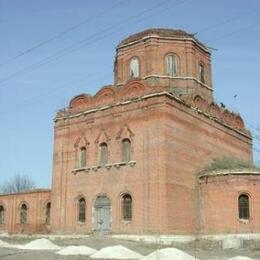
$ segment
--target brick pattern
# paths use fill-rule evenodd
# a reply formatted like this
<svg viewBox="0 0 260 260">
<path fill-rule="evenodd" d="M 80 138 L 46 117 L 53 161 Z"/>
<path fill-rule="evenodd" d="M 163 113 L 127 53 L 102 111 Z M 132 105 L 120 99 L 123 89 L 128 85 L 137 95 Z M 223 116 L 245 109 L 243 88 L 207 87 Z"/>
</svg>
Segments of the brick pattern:
<svg viewBox="0 0 260 260">
<path fill-rule="evenodd" d="M 236 210 L 232 206 L 239 190 L 247 190 L 257 198 L 256 181 L 246 177 L 242 177 L 222 186 L 222 180 L 210 183 L 198 183 L 198 172 L 214 158 L 221 156 L 233 156 L 248 161 L 252 161 L 252 139 L 249 131 L 245 129 L 243 121 L 241 117 L 217 106 L 214 102 L 212 93 L 210 52 L 193 38 L 165 39 L 158 36 L 141 40 L 134 44 L 118 45 L 115 66 L 115 86 L 104 86 L 94 96 L 83 94 L 73 97 L 67 109 L 59 111 L 55 119 L 52 183 L 52 192 L 43 192 L 0 196 L 0 201 L 8 210 L 7 223 L 1 228 L 12 232 L 46 232 L 50 230 L 43 223 L 43 209 L 47 202 L 51 200 L 51 219 L 50 232 L 57 233 L 90 233 L 94 231 L 95 215 L 95 200 L 100 195 L 106 195 L 111 203 L 110 213 L 111 231 L 115 233 L 186 234 L 197 232 L 236 232 L 256 228 L 260 223 L 257 219 L 248 225 L 237 223 L 234 217 Z M 164 56 L 172 52 L 178 57 L 178 77 L 173 78 L 165 77 Z M 30 219 L 28 227 L 21 227 L 17 221 L 18 207 L 22 200 L 26 200 L 30 206 Z M 122 195 L 129 193 L 133 198 L 132 221 L 124 221 L 122 215 Z M 132 57 L 137 57 L 140 61 L 140 79 L 129 79 L 129 62 Z M 126 163 L 122 158 L 122 142 L 126 137 L 131 141 L 131 161 Z M 108 163 L 104 166 L 99 165 L 99 146 L 104 141 L 108 147 Z M 82 197 L 86 202 L 86 223 L 78 223 L 78 201 Z M 206 84 L 198 81 L 198 68 L 200 61 L 204 64 L 206 71 Z M 79 151 L 81 147 L 86 147 L 86 167 L 79 168 Z M 255 205 L 252 215 L 258 213 L 258 209 Z M 226 189 L 229 189 L 230 197 L 226 198 Z M 223 210 L 223 202 L 227 203 L 227 210 Z M 223 224 L 222 216 L 229 220 Z"/>
</svg>

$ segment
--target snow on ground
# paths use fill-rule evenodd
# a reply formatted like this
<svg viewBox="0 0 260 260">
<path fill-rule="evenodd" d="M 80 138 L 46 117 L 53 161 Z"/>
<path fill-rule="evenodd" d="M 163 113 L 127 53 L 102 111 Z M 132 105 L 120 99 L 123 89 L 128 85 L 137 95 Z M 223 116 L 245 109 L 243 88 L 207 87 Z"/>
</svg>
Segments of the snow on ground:
<svg viewBox="0 0 260 260">
<path fill-rule="evenodd" d="M 67 246 L 56 253 L 56 254 L 63 255 L 84 255 L 89 256 L 94 254 L 98 252 L 98 251 L 92 248 L 85 246 Z"/>
<path fill-rule="evenodd" d="M 243 256 L 235 256 L 237 257 L 228 258 L 228 260 L 254 260 L 252 258 Z"/>
<path fill-rule="evenodd" d="M 171 260 L 175 259 L 182 260 L 194 260 L 195 258 L 195 257 L 188 254 L 178 249 L 174 248 L 163 248 L 165 249 L 160 249 L 153 252 L 147 256 L 140 259 L 141 260 Z M 195 259 L 199 260 L 198 259 L 198 258 Z"/>
<path fill-rule="evenodd" d="M 53 243 L 49 240 L 45 238 L 40 238 L 42 239 L 37 239 L 30 242 L 24 245 L 21 245 L 17 248 L 21 249 L 36 250 L 60 250 L 61 248 L 61 247 Z"/>
<path fill-rule="evenodd" d="M 10 244 L 1 240 L 0 241 L 0 247 L 7 248 L 16 248 L 19 246 L 17 245 Z"/>
<path fill-rule="evenodd" d="M 102 249 L 93 255 L 92 254 L 91 258 L 108 259 L 139 259 L 143 256 L 142 255 L 125 247 L 121 245 L 117 245 L 117 246 L 106 247 Z"/>
</svg>

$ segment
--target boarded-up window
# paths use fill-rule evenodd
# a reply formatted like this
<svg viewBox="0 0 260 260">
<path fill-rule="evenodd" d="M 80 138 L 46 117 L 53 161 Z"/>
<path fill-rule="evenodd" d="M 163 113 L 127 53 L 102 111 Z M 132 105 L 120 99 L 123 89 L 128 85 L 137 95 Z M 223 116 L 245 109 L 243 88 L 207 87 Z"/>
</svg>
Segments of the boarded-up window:
<svg viewBox="0 0 260 260">
<path fill-rule="evenodd" d="M 4 208 L 1 204 L 0 207 L 0 224 L 4 224 L 4 215 L 5 213 Z"/>
<path fill-rule="evenodd" d="M 124 196 L 123 194 L 122 201 L 122 211 L 123 219 L 127 221 L 131 221 L 132 219 L 132 198 L 129 194 L 125 194 Z"/>
<path fill-rule="evenodd" d="M 205 68 L 203 64 L 199 64 L 199 80 L 203 83 L 205 83 Z"/>
<path fill-rule="evenodd" d="M 49 225 L 50 223 L 51 208 L 51 204 L 49 201 L 46 205 L 45 218 L 45 224 Z"/>
<path fill-rule="evenodd" d="M 28 209 L 26 204 L 22 204 L 20 210 L 20 224 L 25 224 L 27 223 L 27 219 Z"/>
<path fill-rule="evenodd" d="M 100 153 L 99 164 L 102 166 L 106 165 L 108 161 L 108 147 L 106 143 L 101 143 L 100 146 Z"/>
<path fill-rule="evenodd" d="M 171 54 L 172 55 L 167 55 L 165 59 L 166 67 L 166 72 L 167 76 L 171 76 L 172 77 L 177 75 L 177 60 L 175 55 Z"/>
<path fill-rule="evenodd" d="M 138 58 L 135 57 L 131 59 L 130 64 L 130 77 L 133 78 L 139 77 L 139 62 Z"/>
<path fill-rule="evenodd" d="M 82 199 L 79 199 L 78 204 L 78 221 L 82 223 L 85 223 L 86 207 L 86 203 L 84 198 L 80 198 Z"/>
<path fill-rule="evenodd" d="M 81 147 L 80 151 L 79 160 L 79 167 L 81 168 L 86 167 L 86 149 L 85 147 Z"/>
<path fill-rule="evenodd" d="M 131 159 L 131 143 L 129 139 L 124 139 L 122 142 L 122 158 L 123 162 L 129 162 Z"/>
<path fill-rule="evenodd" d="M 238 200 L 239 214 L 239 218 L 242 219 L 247 219 L 245 220 L 249 219 L 249 199 L 248 195 L 244 194 L 243 194 L 239 196 Z"/>
</svg>

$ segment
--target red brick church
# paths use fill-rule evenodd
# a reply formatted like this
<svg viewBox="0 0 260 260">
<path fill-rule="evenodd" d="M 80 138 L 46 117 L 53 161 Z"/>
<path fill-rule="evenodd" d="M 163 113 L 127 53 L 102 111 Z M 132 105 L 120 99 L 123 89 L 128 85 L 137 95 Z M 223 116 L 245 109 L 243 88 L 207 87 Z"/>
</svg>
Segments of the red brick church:
<svg viewBox="0 0 260 260">
<path fill-rule="evenodd" d="M 225 157 L 233 158 L 252 164 L 252 138 L 250 132 L 246 129 L 240 116 L 214 102 L 211 69 L 211 56 L 210 49 L 191 34 L 181 30 L 163 29 L 150 29 L 130 36 L 117 45 L 114 66 L 114 84 L 102 87 L 94 96 L 83 94 L 73 97 L 66 109 L 58 112 L 55 119 L 52 184 L 51 190 L 36 190 L 14 194 L 0 195 L 0 230 L 12 233 L 71 233 L 86 234 L 98 231 L 117 233 L 148 234 L 192 234 L 196 232 L 203 234 L 260 232 L 260 172 L 250 169 L 238 169 L 207 171 L 202 171 L 214 159 Z"/>
</svg>

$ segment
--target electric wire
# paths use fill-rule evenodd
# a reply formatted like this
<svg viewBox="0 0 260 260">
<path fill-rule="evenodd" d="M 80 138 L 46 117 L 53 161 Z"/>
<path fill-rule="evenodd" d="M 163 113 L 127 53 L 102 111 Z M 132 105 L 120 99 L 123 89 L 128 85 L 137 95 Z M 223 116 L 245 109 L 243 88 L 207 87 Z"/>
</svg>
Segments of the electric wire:
<svg viewBox="0 0 260 260">
<path fill-rule="evenodd" d="M 113 5 L 109 8 L 105 9 L 98 13 L 84 20 L 79 23 L 73 25 L 65 30 L 62 31 L 58 33 L 53 36 L 46 39 L 23 51 L 14 56 L 11 57 L 5 60 L 4 62 L 0 63 L 0 67 L 2 67 L 7 64 L 8 64 L 17 59 L 21 57 L 31 53 L 37 49 L 48 44 L 48 43 L 52 42 L 57 39 L 62 37 L 67 34 L 75 30 L 84 25 L 85 25 L 93 20 L 97 17 L 101 16 L 108 12 L 112 10 L 127 0 L 121 0 L 119 1 L 118 1 Z"/>
<path fill-rule="evenodd" d="M 22 69 L 11 74 L 5 78 L 1 79 L 0 80 L 0 84 L 8 81 L 19 75 L 33 71 L 41 67 L 45 66 L 54 61 L 81 48 L 85 47 L 99 40 L 101 40 L 107 37 L 116 32 L 121 30 L 127 26 L 128 26 L 128 24 L 121 26 L 119 26 L 125 23 L 126 23 L 130 20 L 134 19 L 139 18 L 139 20 L 143 20 L 142 16 L 145 14 L 150 12 L 159 7 L 171 2 L 171 0 L 166 0 L 147 9 L 137 14 L 124 19 L 118 23 L 108 27 L 90 36 L 85 39 L 78 42 L 57 52 L 52 55 L 45 58 L 40 61 L 30 65 Z M 149 15 L 146 18 L 150 16 L 158 13 L 165 10 L 168 10 L 168 8 L 164 8 L 166 9 L 156 11 L 156 12 Z M 178 1 L 175 6 L 186 2 L 191 0 L 181 0 L 183 1 Z M 119 27 L 115 30 L 112 30 L 116 27 Z M 111 32 L 107 32 L 111 30 L 113 31 Z M 104 35 L 102 34 L 107 33 Z"/>
</svg>

